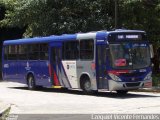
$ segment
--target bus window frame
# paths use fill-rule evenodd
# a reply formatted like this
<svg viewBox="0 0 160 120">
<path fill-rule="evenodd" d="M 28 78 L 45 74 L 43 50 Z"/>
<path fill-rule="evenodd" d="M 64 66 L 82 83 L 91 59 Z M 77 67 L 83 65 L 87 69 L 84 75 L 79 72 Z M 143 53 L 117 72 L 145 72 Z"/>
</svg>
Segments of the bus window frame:
<svg viewBox="0 0 160 120">
<path fill-rule="evenodd" d="M 65 61 L 73 61 L 77 60 L 75 61 L 79 60 L 79 40 L 66 40 L 68 41 L 63 41 L 62 44 L 62 60 Z M 77 48 L 78 46 L 78 59 L 66 59 L 66 50 L 65 46 L 66 48 L 65 43 L 69 43 L 70 42 L 77 42 L 78 43 Z"/>
<path fill-rule="evenodd" d="M 38 59 L 29 59 L 29 47 L 28 46 L 30 45 L 34 45 L 32 44 L 15 44 L 11 45 L 13 44 L 9 45 L 4 45 L 3 48 L 4 48 L 3 53 L 3 57 L 4 61 L 39 61 L 37 60 L 42 61 L 50 60 L 49 59 L 49 43 L 37 43 L 39 44 L 35 43 L 34 42 L 35 45 L 39 45 L 39 51 L 37 51 L 38 53 Z M 17 48 L 16 59 L 9 59 L 8 55 L 9 57 L 9 46 L 17 46 Z M 20 47 L 19 46 L 21 45 L 23 45 L 21 46 L 26 45 L 27 47 L 27 50 L 26 55 L 27 55 L 26 59 L 20 59 L 20 56 L 19 51 Z M 40 45 L 42 45 L 45 44 L 47 45 L 47 51 L 41 51 L 40 49 Z M 40 54 L 42 53 L 47 53 L 48 55 L 46 59 L 41 59 Z M 5 51 L 6 47 L 8 47 L 7 58 L 6 60 L 5 58 Z"/>
<path fill-rule="evenodd" d="M 79 46 L 80 44 L 79 49 L 80 49 L 79 52 L 79 60 L 82 61 L 93 61 L 95 58 L 95 48 L 96 42 L 95 44 L 95 39 L 80 39 L 79 42 L 80 40 Z M 93 41 L 93 45 L 92 52 L 93 55 L 91 59 L 82 59 L 80 58 L 81 54 L 81 41 L 88 41 L 86 40 L 91 41 Z"/>
<path fill-rule="evenodd" d="M 92 61 L 95 59 L 95 55 L 96 49 L 95 51 L 96 46 L 95 48 L 96 44 L 95 39 L 81 39 L 77 40 L 69 40 L 62 42 L 62 60 L 65 61 Z M 81 50 L 81 45 L 80 47 L 81 41 L 88 41 L 86 40 L 93 41 L 93 46 L 92 51 L 93 57 L 90 59 L 82 59 L 80 58 Z M 78 59 L 67 59 L 63 56 L 65 56 L 64 53 L 66 54 L 66 49 L 63 47 L 65 47 L 64 44 L 69 42 L 77 42 L 78 43 L 77 48 L 78 46 Z"/>
</svg>

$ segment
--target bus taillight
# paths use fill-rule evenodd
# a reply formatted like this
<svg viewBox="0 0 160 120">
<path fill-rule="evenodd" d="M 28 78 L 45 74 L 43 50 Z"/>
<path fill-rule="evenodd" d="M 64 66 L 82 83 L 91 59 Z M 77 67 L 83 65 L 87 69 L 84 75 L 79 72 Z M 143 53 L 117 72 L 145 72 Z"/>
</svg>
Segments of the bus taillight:
<svg viewBox="0 0 160 120">
<path fill-rule="evenodd" d="M 91 69 L 94 70 L 95 70 L 96 65 L 95 64 L 93 61 L 91 64 Z"/>
</svg>

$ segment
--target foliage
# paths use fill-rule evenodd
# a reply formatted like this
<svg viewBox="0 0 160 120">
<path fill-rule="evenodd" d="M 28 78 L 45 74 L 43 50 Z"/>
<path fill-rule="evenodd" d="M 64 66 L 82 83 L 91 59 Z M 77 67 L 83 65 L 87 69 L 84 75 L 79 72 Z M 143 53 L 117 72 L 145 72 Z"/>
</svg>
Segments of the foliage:
<svg viewBox="0 0 160 120">
<path fill-rule="evenodd" d="M 144 30 L 148 33 L 149 37 L 149 40 L 153 42 L 160 42 L 160 28 L 159 30 L 160 24 L 160 13 L 159 15 L 160 9 L 160 0 L 123 0 L 120 5 L 120 10 L 123 10 L 120 13 L 120 19 L 124 20 L 120 22 L 122 22 L 121 25 L 127 27 L 125 28 L 134 29 L 139 29 Z"/>
<path fill-rule="evenodd" d="M 152 78 L 152 86 L 159 87 L 160 87 L 160 74 L 155 74 L 157 75 L 154 74 Z"/>
<path fill-rule="evenodd" d="M 25 37 L 38 36 L 45 36 L 53 34 L 61 34 L 92 31 L 103 30 L 110 30 L 114 28 L 114 0 L 1 0 L 3 4 L 5 4 L 7 11 L 4 19 L 0 22 L 0 26 L 13 26 L 13 27 L 17 26 L 21 28 L 26 26 L 26 31 L 24 34 Z M 160 0 L 118 0 L 118 27 L 121 28 L 134 29 L 138 29 L 145 30 L 149 35 L 149 40 L 155 43 L 160 43 L 160 14 L 158 14 L 160 11 Z M 160 44 L 155 44 L 159 46 Z"/>
<path fill-rule="evenodd" d="M 110 1 L 108 0 L 93 0 L 95 1 L 87 0 L 60 0 L 62 1 L 56 0 L 27 0 L 29 1 L 23 0 L 5 0 L 5 3 L 7 7 L 8 5 L 8 10 L 6 16 L 6 18 L 2 21 L 1 22 L 3 25 L 16 26 L 22 27 L 27 26 L 27 29 L 25 33 L 25 36 L 34 36 L 56 34 L 70 33 L 91 31 L 95 30 L 99 30 L 108 28 L 109 29 L 113 28 L 114 27 L 110 24 L 113 22 L 111 18 L 108 14 L 108 10 Z"/>
</svg>

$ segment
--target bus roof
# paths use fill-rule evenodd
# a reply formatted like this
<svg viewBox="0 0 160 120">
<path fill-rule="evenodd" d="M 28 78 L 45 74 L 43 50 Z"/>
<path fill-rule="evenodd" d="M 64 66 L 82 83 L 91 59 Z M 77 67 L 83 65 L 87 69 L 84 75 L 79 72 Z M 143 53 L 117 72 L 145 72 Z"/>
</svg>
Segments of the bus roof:
<svg viewBox="0 0 160 120">
<path fill-rule="evenodd" d="M 129 30 L 121 29 L 117 29 L 114 31 L 106 31 L 109 33 L 121 33 L 128 32 L 132 32 L 145 33 L 145 31 L 139 30 Z"/>
<path fill-rule="evenodd" d="M 20 39 L 14 40 L 8 40 L 4 41 L 3 45 L 18 44 L 24 44 L 35 43 L 39 43 L 37 42 L 42 43 L 47 43 L 53 41 L 62 41 L 66 39 L 71 40 L 75 40 L 76 36 L 76 34 L 72 35 L 68 35 L 54 36 L 54 35 L 46 37 L 41 37 L 27 38 Z"/>
<path fill-rule="evenodd" d="M 84 39 L 94 39 L 98 36 L 104 37 L 108 34 L 113 33 L 117 33 L 132 32 L 138 32 L 145 33 L 144 31 L 136 30 L 126 30 L 118 29 L 114 31 L 105 31 L 107 30 L 101 31 L 92 32 L 84 33 L 68 34 L 66 34 L 58 36 L 53 35 L 45 37 L 41 37 L 27 38 L 12 40 L 7 40 L 3 42 L 3 45 L 7 45 L 22 44 L 43 43 L 48 43 L 54 41 L 64 41 Z"/>
</svg>

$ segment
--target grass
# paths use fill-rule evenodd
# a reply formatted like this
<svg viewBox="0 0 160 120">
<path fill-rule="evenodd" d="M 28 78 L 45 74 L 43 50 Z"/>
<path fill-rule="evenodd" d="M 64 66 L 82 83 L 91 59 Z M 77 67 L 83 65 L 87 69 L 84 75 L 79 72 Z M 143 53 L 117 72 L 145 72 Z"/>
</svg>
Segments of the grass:
<svg viewBox="0 0 160 120">
<path fill-rule="evenodd" d="M 156 74 L 152 75 L 152 86 L 155 87 L 160 87 L 160 74 Z"/>
</svg>

